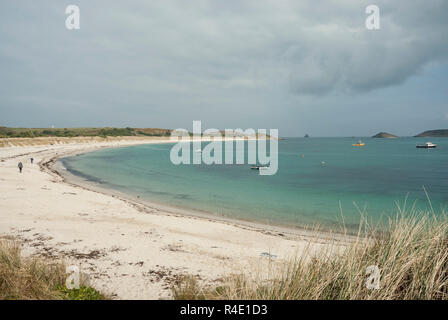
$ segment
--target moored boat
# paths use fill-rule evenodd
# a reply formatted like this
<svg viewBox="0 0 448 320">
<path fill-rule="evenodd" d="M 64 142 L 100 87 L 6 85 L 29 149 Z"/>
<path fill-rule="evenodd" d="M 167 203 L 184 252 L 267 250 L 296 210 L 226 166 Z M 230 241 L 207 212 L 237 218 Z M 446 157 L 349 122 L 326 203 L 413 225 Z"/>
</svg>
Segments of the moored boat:
<svg viewBox="0 0 448 320">
<path fill-rule="evenodd" d="M 437 146 L 437 144 L 434 144 L 430 142 L 427 142 L 423 145 L 417 145 L 416 148 L 426 148 L 424 149 L 436 148 Z"/>
<path fill-rule="evenodd" d="M 366 144 L 361 141 L 357 142 L 359 143 L 353 144 L 351 145 L 353 146 L 366 146 L 364 145 Z"/>
</svg>

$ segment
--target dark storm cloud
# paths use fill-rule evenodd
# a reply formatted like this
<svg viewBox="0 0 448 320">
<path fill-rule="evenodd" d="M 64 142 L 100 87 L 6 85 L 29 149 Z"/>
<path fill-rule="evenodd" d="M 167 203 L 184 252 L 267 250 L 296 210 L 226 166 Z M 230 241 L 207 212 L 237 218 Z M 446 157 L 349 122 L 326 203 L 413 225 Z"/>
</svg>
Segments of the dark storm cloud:
<svg viewBox="0 0 448 320">
<path fill-rule="evenodd" d="M 448 56 L 448 43 L 445 39 L 448 29 L 447 19 L 448 9 L 448 1 L 376 1 L 381 13 L 381 30 L 366 30 L 359 19 L 354 19 L 353 8 L 363 9 L 369 2 L 361 1 L 332 2 L 333 10 L 328 10 L 328 15 L 323 19 L 319 12 L 312 12 L 306 17 L 315 23 L 306 24 L 307 31 L 296 48 L 304 53 L 290 59 L 294 69 L 291 75 L 291 84 L 294 91 L 299 93 L 320 94 L 335 90 L 362 92 L 404 83 L 409 77 L 417 74 L 428 64 L 434 62 L 445 62 Z M 332 12 L 337 12 L 336 7 L 351 3 L 347 11 L 342 10 L 336 15 L 337 25 L 332 19 Z M 314 13 L 315 17 L 310 17 Z"/>
</svg>

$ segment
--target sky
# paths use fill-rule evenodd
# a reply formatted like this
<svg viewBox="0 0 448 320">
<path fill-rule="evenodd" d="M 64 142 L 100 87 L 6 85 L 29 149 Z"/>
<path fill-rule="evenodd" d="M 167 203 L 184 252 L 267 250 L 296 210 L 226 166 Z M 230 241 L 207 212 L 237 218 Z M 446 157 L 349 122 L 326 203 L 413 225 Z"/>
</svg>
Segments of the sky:
<svg viewBox="0 0 448 320">
<path fill-rule="evenodd" d="M 448 0 L 261 0 L 131 0 L 127 1 L 79 0 L 62 1 L 44 0 L 2 0 L 0 4 L 0 126 L 23 127 L 151 127 L 192 129 L 192 120 L 202 120 L 202 128 L 235 129 L 278 129 L 280 136 L 368 136 L 384 131 L 404 136 L 414 135 L 428 129 L 448 128 Z M 380 30 L 368 30 L 365 25 L 366 7 L 374 3 L 380 10 Z M 72 4 L 80 8 L 80 30 L 66 29 L 66 7 Z"/>
</svg>

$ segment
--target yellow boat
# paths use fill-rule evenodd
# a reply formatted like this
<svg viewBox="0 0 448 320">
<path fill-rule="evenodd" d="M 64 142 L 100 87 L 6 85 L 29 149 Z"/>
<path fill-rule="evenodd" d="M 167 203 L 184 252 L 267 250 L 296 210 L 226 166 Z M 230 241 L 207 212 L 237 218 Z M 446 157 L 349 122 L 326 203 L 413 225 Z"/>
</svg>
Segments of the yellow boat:
<svg viewBox="0 0 448 320">
<path fill-rule="evenodd" d="M 364 145 L 366 144 L 361 141 L 358 142 L 360 143 L 352 144 L 352 146 L 359 146 L 357 147 L 362 146 L 366 146 Z"/>
</svg>

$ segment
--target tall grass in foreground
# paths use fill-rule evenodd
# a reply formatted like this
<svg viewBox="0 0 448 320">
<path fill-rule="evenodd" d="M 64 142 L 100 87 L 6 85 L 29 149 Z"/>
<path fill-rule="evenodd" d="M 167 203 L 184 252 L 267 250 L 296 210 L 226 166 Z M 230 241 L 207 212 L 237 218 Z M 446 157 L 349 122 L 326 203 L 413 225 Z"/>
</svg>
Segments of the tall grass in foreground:
<svg viewBox="0 0 448 320">
<path fill-rule="evenodd" d="M 82 286 L 78 289 L 66 289 L 65 282 L 67 277 L 65 264 L 57 263 L 50 264 L 36 258 L 23 258 L 20 253 L 20 248 L 14 241 L 0 241 L 0 300 L 8 299 L 23 300 L 33 299 L 46 300 L 60 299 L 83 300 L 91 300 L 104 299 L 104 296 L 94 289 L 88 286 Z"/>
<path fill-rule="evenodd" d="M 172 291 L 175 299 L 388 299 L 448 299 L 448 221 L 445 212 L 438 216 L 431 213 L 418 212 L 414 210 L 409 214 L 400 210 L 395 218 L 389 220 L 386 230 L 379 231 L 364 225 L 357 238 L 344 250 L 336 255 L 327 251 L 312 255 L 309 250 L 292 260 L 285 262 L 279 273 L 267 280 L 250 279 L 244 275 L 229 276 L 220 287 L 202 287 L 192 278 L 187 279 Z M 368 289 L 366 285 L 367 278 L 366 267 L 376 265 L 380 270 L 380 289 Z"/>
</svg>

